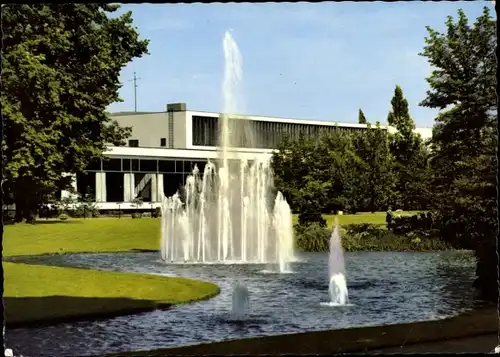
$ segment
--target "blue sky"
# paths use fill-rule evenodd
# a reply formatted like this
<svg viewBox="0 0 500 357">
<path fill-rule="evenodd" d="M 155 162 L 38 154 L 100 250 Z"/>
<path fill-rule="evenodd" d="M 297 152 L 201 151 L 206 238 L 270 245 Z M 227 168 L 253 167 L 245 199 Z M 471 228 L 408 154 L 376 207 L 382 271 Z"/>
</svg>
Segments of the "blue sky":
<svg viewBox="0 0 500 357">
<path fill-rule="evenodd" d="M 243 83 L 245 114 L 250 114 L 345 122 L 357 122 L 358 109 L 362 108 L 369 121 L 385 123 L 395 85 L 401 85 L 410 105 L 411 113 L 418 127 L 432 127 L 436 111 L 418 106 L 428 87 L 425 78 L 431 71 L 426 59 L 417 55 L 423 49 L 426 25 L 442 31 L 447 15 L 455 16 L 459 7 L 465 11 L 471 22 L 480 15 L 484 4 L 494 10 L 490 1 L 462 2 L 355 2 L 241 4 L 136 4 L 124 5 L 120 11 L 131 10 L 141 37 L 150 40 L 149 55 L 134 61 L 124 68 L 121 74 L 123 85 L 120 94 L 124 102 L 112 104 L 109 109 L 113 111 L 134 110 L 134 102 L 132 80 L 134 70 L 138 77 L 137 99 L 139 111 L 162 111 L 167 103 L 186 102 L 188 109 L 219 112 L 223 109 L 221 92 L 223 69 L 222 39 L 226 30 L 231 29 L 243 55 Z"/>
</svg>

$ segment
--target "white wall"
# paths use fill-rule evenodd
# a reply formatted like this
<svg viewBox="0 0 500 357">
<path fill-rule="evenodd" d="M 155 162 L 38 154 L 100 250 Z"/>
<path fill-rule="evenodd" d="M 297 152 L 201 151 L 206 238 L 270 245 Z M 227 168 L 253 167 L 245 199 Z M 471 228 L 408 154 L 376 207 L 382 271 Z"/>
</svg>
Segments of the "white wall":
<svg viewBox="0 0 500 357">
<path fill-rule="evenodd" d="M 164 112 L 159 113 L 143 114 L 117 115 L 111 117 L 112 120 L 116 120 L 121 126 L 132 127 L 132 134 L 127 140 L 127 146 L 128 144 L 128 140 L 139 140 L 139 146 L 146 147 L 161 147 L 161 138 L 165 138 L 167 142 L 167 148 L 169 144 L 168 119 L 168 113 Z"/>
<path fill-rule="evenodd" d="M 187 112 L 173 112 L 173 130 L 174 134 L 173 141 L 173 148 L 180 149 L 192 148 L 192 129 L 191 120 L 187 120 Z"/>
</svg>

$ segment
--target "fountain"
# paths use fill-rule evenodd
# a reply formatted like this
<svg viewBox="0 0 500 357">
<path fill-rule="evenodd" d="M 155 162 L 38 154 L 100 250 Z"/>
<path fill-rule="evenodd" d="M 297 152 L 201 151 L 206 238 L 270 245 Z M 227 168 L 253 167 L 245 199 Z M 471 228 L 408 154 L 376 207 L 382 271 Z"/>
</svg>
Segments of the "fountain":
<svg viewBox="0 0 500 357">
<path fill-rule="evenodd" d="M 283 273 L 288 269 L 288 263 L 294 259 L 292 215 L 288 204 L 281 193 L 273 193 L 273 174 L 269 160 L 257 157 L 245 157 L 229 149 L 241 144 L 241 140 L 245 140 L 247 147 L 255 147 L 252 127 L 236 120 L 229 120 L 228 113 L 236 113 L 239 105 L 237 93 L 242 77 L 242 56 L 230 32 L 225 32 L 224 43 L 225 68 L 223 86 L 224 111 L 220 118 L 219 157 L 215 163 L 209 161 L 201 173 L 196 166 L 191 175 L 187 177 L 182 198 L 179 192 L 171 197 L 162 199 L 162 221 L 161 256 L 164 261 L 173 262 L 228 263 L 270 263 L 277 264 Z"/>
<path fill-rule="evenodd" d="M 330 301 L 327 305 L 336 306 L 346 305 L 349 303 L 348 298 L 348 293 L 345 275 L 345 268 L 342 245 L 340 235 L 340 229 L 338 223 L 336 222 L 330 238 L 329 255 L 329 262 L 328 266 L 329 274 L 329 293 Z"/>
<path fill-rule="evenodd" d="M 240 283 L 237 282 L 233 284 L 232 301 L 232 314 L 233 318 L 238 319 L 238 320 L 243 319 L 249 308 L 249 293 L 247 287 Z"/>
</svg>

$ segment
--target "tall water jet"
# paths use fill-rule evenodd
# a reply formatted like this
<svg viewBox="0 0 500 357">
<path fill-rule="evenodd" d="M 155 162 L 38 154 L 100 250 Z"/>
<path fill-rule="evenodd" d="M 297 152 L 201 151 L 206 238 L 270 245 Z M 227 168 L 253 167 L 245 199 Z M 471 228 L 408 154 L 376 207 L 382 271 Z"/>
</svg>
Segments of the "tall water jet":
<svg viewBox="0 0 500 357">
<path fill-rule="evenodd" d="M 232 148 L 240 146 L 250 148 L 255 146 L 253 132 L 250 125 L 237 119 L 229 119 L 230 115 L 241 111 L 241 99 L 239 95 L 242 78 L 242 57 L 238 47 L 231 34 L 226 31 L 223 42 L 225 69 L 222 87 L 223 113 L 219 119 L 219 136 L 218 161 L 206 163 L 201 176 L 197 166 L 187 179 L 182 195 L 178 193 L 171 197 L 162 199 L 162 225 L 161 254 L 163 260 L 173 262 L 220 262 L 269 263 L 278 264 L 281 271 L 285 271 L 289 262 L 293 260 L 293 234 L 292 217 L 289 205 L 280 193 L 271 201 L 275 195 L 273 188 L 273 174 L 269 160 L 258 156 L 252 157 L 241 157 Z"/>
<path fill-rule="evenodd" d="M 284 272 L 290 271 L 289 266 L 289 262 L 293 260 L 294 256 L 294 248 L 293 241 L 288 238 L 293 236 L 293 227 L 292 216 L 290 208 L 280 191 L 278 192 L 274 206 L 274 227 L 276 231 L 277 238 L 276 243 L 277 260 L 279 264 L 279 271 L 283 273 Z"/>
<path fill-rule="evenodd" d="M 333 305 L 344 305 L 348 304 L 348 293 L 345 275 L 345 266 L 343 254 L 343 251 L 340 234 L 340 229 L 338 223 L 336 222 L 330 238 L 329 253 L 329 291 L 330 303 Z"/>
<path fill-rule="evenodd" d="M 233 318 L 240 319 L 244 318 L 247 313 L 249 309 L 249 292 L 246 286 L 238 282 L 233 284 L 232 301 L 232 314 Z"/>
</svg>

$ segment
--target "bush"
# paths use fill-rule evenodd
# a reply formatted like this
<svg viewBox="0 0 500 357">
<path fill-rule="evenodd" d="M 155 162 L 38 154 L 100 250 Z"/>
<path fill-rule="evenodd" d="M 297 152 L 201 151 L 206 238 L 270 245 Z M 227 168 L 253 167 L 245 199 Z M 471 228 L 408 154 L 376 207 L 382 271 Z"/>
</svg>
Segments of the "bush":
<svg viewBox="0 0 500 357">
<path fill-rule="evenodd" d="M 410 232 L 423 231 L 431 231 L 435 225 L 435 220 L 431 213 L 421 213 L 416 215 L 410 216 L 397 217 L 392 220 L 388 226 L 394 234 L 405 234 Z"/>
<path fill-rule="evenodd" d="M 137 214 L 135 211 L 133 214 L 132 212 L 132 217 L 133 219 L 137 219 L 142 218 L 142 213 L 137 212 Z"/>
<path fill-rule="evenodd" d="M 110 211 L 106 211 L 102 212 L 103 215 L 111 217 L 119 217 L 124 215 L 124 213 L 123 211 L 115 210 L 108 210 Z"/>
<path fill-rule="evenodd" d="M 307 207 L 305 210 L 300 213 L 298 218 L 299 222 L 299 225 L 305 227 L 312 224 L 317 223 L 320 227 L 325 228 L 327 224 L 326 220 L 324 219 L 320 211 L 315 210 L 311 207 Z"/>
<path fill-rule="evenodd" d="M 160 218 L 161 216 L 161 208 L 159 207 L 157 207 L 154 211 L 152 215 L 153 218 Z"/>
<path fill-rule="evenodd" d="M 303 225 L 299 224 L 294 226 L 296 235 L 296 244 L 299 249 L 305 251 L 312 251 L 316 252 L 327 251 L 329 250 L 329 239 L 331 234 L 330 230 L 324 227 L 318 222 Z"/>
<path fill-rule="evenodd" d="M 451 249 L 450 245 L 426 232 L 410 232 L 404 235 L 397 235 L 390 231 L 377 225 L 363 223 L 347 225 L 340 230 L 343 248 L 346 251 L 439 251 Z M 331 230 L 321 227 L 317 222 L 309 225 L 295 225 L 297 245 L 298 248 L 304 251 L 308 251 L 321 252 L 329 250 L 329 241 Z"/>
<path fill-rule="evenodd" d="M 386 234 L 387 230 L 382 228 L 378 225 L 366 223 L 363 223 L 359 224 L 350 224 L 345 226 L 344 228 L 347 234 L 350 235 L 360 234 L 363 236 L 374 236 L 379 237 L 382 235 Z"/>
<path fill-rule="evenodd" d="M 97 210 L 96 210 L 92 212 L 92 216 L 93 218 L 97 218 L 100 217 L 100 212 Z"/>
<path fill-rule="evenodd" d="M 15 211 L 11 210 L 3 210 L 2 214 L 3 218 L 3 224 L 14 224 L 15 218 Z"/>
<path fill-rule="evenodd" d="M 64 213 L 60 215 L 59 218 L 60 220 L 64 221 L 68 219 L 68 215 Z"/>
</svg>

